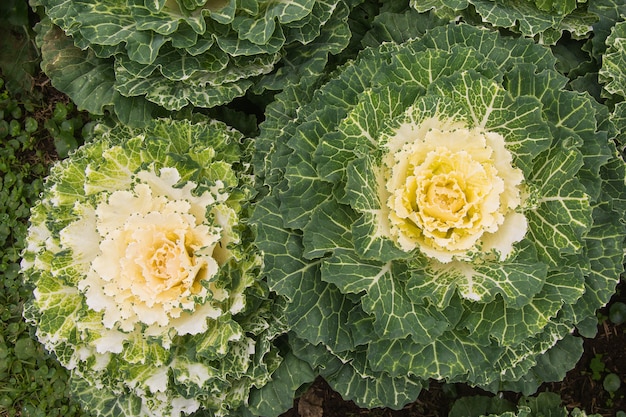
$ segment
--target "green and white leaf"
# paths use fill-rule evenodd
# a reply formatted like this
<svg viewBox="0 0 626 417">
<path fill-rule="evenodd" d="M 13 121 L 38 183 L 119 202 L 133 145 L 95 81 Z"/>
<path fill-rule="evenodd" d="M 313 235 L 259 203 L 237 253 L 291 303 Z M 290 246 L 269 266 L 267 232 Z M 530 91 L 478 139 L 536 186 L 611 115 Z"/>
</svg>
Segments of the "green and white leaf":
<svg viewBox="0 0 626 417">
<path fill-rule="evenodd" d="M 599 80 L 603 85 L 603 89 L 611 95 L 617 95 L 620 97 L 619 101 L 623 101 L 626 96 L 626 74 L 625 70 L 626 58 L 626 22 L 618 22 L 613 27 L 610 34 L 606 40 L 607 47 L 606 51 L 602 56 L 602 65 L 599 72 Z"/>
<path fill-rule="evenodd" d="M 560 39 L 565 31 L 571 32 L 575 37 L 581 38 L 587 36 L 591 30 L 591 25 L 598 20 L 597 16 L 587 10 L 587 2 L 576 0 L 563 1 L 521 0 L 502 2 L 491 0 L 433 0 L 425 1 L 411 0 L 410 5 L 421 13 L 432 10 L 439 16 L 452 20 L 460 14 L 477 26 L 486 23 L 494 27 L 509 29 L 528 37 L 535 38 L 540 44 L 553 45 Z M 470 3 L 473 7 L 473 12 L 469 9 Z"/>
</svg>

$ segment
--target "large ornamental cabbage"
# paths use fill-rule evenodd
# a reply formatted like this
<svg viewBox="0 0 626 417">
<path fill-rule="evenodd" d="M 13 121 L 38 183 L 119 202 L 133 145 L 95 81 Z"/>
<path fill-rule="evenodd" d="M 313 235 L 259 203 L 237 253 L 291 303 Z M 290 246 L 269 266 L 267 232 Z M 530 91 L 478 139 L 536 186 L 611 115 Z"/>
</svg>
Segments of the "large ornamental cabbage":
<svg viewBox="0 0 626 417">
<path fill-rule="evenodd" d="M 366 49 L 357 58 L 339 69 L 317 88 L 288 88 L 269 108 L 257 142 L 256 166 L 267 186 L 267 194 L 253 212 L 259 248 L 265 252 L 265 270 L 270 288 L 289 299 L 286 313 L 294 354 L 304 359 L 342 395 L 366 407 L 385 406 L 399 408 L 414 399 L 429 379 L 466 383 L 493 391 L 512 390 L 532 394 L 542 382 L 561 380 L 582 354 L 582 337 L 596 334 L 596 310 L 608 302 L 623 271 L 626 203 L 625 166 L 615 147 L 616 132 L 608 108 L 585 94 L 567 90 L 568 79 L 556 71 L 551 50 L 528 39 L 501 36 L 498 32 L 457 23 L 433 28 L 423 36 Z"/>
<path fill-rule="evenodd" d="M 42 6 L 46 17 L 39 27 L 38 43 L 42 51 L 42 67 L 56 88 L 67 94 L 79 107 L 98 115 L 111 109 L 126 123 L 135 122 L 160 110 L 179 110 L 185 107 L 208 108 L 231 102 L 234 98 L 242 96 L 250 89 L 281 89 L 284 85 L 298 81 L 302 75 L 322 72 L 329 54 L 337 54 L 349 44 L 350 32 L 347 20 L 350 9 L 361 1 L 330 0 L 326 1 L 298 0 L 289 2 L 248 0 L 110 0 L 104 1 L 82 0 L 34 0 L 32 6 Z"/>
<path fill-rule="evenodd" d="M 161 120 L 140 131 L 120 126 L 99 128 L 95 139 L 53 167 L 41 199 L 33 209 L 22 267 L 26 282 L 34 287 L 34 296 L 25 307 L 24 317 L 36 327 L 36 337 L 71 373 L 72 392 L 84 407 L 99 416 L 174 416 L 202 409 L 213 415 L 225 415 L 247 405 L 249 392 L 266 384 L 281 361 L 274 339 L 284 332 L 280 301 L 270 294 L 266 284 L 260 280 L 261 253 L 254 247 L 246 221 L 253 195 L 249 159 L 240 133 L 221 123 L 210 121 L 195 122 Z"/>
</svg>

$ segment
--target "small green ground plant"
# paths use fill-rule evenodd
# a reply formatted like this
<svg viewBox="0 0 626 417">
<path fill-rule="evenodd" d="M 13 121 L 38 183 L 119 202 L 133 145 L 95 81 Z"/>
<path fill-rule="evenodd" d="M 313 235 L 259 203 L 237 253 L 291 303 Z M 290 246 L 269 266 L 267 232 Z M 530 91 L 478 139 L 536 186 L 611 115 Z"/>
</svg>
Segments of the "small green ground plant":
<svg viewBox="0 0 626 417">
<path fill-rule="evenodd" d="M 600 414 L 589 415 L 583 410 L 576 408 L 570 411 L 562 405 L 561 400 L 558 394 L 547 392 L 543 392 L 534 397 L 522 397 L 516 405 L 500 397 L 493 397 L 471 396 L 461 398 L 455 402 L 450 412 L 449 417 L 475 417 L 484 416 L 517 417 L 547 416 L 562 417 L 601 417 Z"/>
<path fill-rule="evenodd" d="M 43 188 L 43 178 L 47 175 L 50 163 L 55 157 L 55 149 L 48 144 L 55 141 L 61 149 L 68 149 L 79 142 L 81 138 L 58 135 L 53 136 L 46 126 L 51 123 L 62 123 L 82 124 L 81 118 L 74 112 L 57 113 L 48 119 L 40 119 L 45 106 L 37 99 L 23 94 L 19 100 L 5 88 L 4 80 L 0 79 L 0 171 L 0 273 L 0 416 L 55 416 L 74 417 L 82 415 L 80 408 L 68 399 L 68 372 L 38 344 L 31 337 L 32 328 L 24 322 L 22 316 L 23 302 L 30 297 L 32 289 L 23 285 L 19 272 L 21 256 L 31 207 Z M 59 104 L 58 108 L 67 108 L 64 104 Z"/>
</svg>

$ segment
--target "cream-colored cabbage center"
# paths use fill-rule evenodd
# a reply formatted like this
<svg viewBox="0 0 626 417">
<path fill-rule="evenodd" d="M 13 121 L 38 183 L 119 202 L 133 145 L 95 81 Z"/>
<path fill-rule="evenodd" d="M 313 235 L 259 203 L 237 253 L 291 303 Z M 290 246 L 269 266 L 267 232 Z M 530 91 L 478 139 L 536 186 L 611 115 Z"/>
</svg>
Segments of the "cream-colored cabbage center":
<svg viewBox="0 0 626 417">
<path fill-rule="evenodd" d="M 94 263 L 95 268 L 108 281 L 104 288 L 105 294 L 122 302 L 149 309 L 157 307 L 168 311 L 170 316 L 179 316 L 182 308 L 192 309 L 194 304 L 191 296 L 200 294 L 203 290 L 201 281 L 216 273 L 218 266 L 213 256 L 202 256 L 200 249 L 211 250 L 219 239 L 219 231 L 210 229 L 207 225 L 196 225 L 196 219 L 191 216 L 173 211 L 171 205 L 181 206 L 177 204 L 164 204 L 158 212 L 139 213 L 130 217 L 107 237 L 100 245 L 101 255 Z M 140 320 L 148 325 L 156 314 L 148 314 Z M 119 257 L 117 268 L 113 268 L 101 262 L 115 262 L 115 257 Z"/>
<path fill-rule="evenodd" d="M 87 303 L 94 310 L 104 312 L 103 323 L 109 329 L 118 325 L 123 331 L 131 331 L 138 322 L 150 326 L 179 326 L 179 332 L 187 333 L 189 314 L 208 297 L 218 300 L 224 297 L 221 290 L 211 287 L 210 280 L 216 275 L 225 256 L 223 249 L 231 238 L 223 229 L 229 225 L 211 224 L 207 221 L 206 214 L 217 200 L 210 191 L 198 196 L 190 192 L 196 185 L 190 182 L 183 188 L 174 186 L 180 179 L 178 172 L 172 169 L 162 169 L 159 176 L 149 172 L 140 174 L 142 181 L 134 185 L 133 189 L 114 191 L 95 207 L 94 215 L 95 230 L 100 239 L 96 256 L 92 259 L 87 277 L 79 286 L 84 289 Z M 200 316 L 219 315 L 218 311 L 205 306 Z"/>
<path fill-rule="evenodd" d="M 417 135 L 405 125 L 392 140 L 396 148 L 386 160 L 389 175 L 386 186 L 391 236 L 403 250 L 409 251 L 418 248 L 424 253 L 443 262 L 449 262 L 453 259 L 468 259 L 473 253 L 496 250 L 502 259 L 511 252 L 513 243 L 519 241 L 525 234 L 527 225 L 524 216 L 514 211 L 520 204 L 520 186 L 523 180 L 523 173 L 513 166 L 511 153 L 505 147 L 502 135 L 480 129 L 454 128 L 444 129 L 430 128 L 426 130 L 416 129 Z M 517 223 L 514 227 L 502 225 L 511 222 Z"/>
</svg>

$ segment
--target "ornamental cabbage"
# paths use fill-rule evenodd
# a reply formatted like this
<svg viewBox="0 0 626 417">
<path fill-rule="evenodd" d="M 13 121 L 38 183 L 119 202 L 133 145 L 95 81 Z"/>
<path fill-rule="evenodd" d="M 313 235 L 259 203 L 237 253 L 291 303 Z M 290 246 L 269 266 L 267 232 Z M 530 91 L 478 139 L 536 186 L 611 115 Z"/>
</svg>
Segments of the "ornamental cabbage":
<svg viewBox="0 0 626 417">
<path fill-rule="evenodd" d="M 609 300 L 623 270 L 626 202 L 625 165 L 615 149 L 616 130 L 607 107 L 586 94 L 567 89 L 568 79 L 555 69 L 556 61 L 550 49 L 525 38 L 506 37 L 493 30 L 455 23 L 429 29 L 425 34 L 368 48 L 315 87 L 289 87 L 269 107 L 256 144 L 255 168 L 268 189 L 253 214 L 258 246 L 265 254 L 264 269 L 270 288 L 289 299 L 285 310 L 293 352 L 327 380 L 332 388 L 363 407 L 401 407 L 414 399 L 430 379 L 471 384 L 495 392 L 506 389 L 531 394 L 544 382 L 561 380 L 582 354 L 582 337 L 594 336 L 597 322 L 594 312 Z"/>
<path fill-rule="evenodd" d="M 203 409 L 214 415 L 226 415 L 247 404 L 249 392 L 266 384 L 281 362 L 274 340 L 286 330 L 280 312 L 282 300 L 271 294 L 259 274 L 262 256 L 254 246 L 246 223 L 253 193 L 248 151 L 240 133 L 217 121 L 197 121 L 155 120 L 149 127 L 134 130 L 121 125 L 98 128 L 95 139 L 53 167 L 40 200 L 33 208 L 22 267 L 26 282 L 34 287 L 34 295 L 24 309 L 25 319 L 35 325 L 37 339 L 71 372 L 73 393 L 84 407 L 99 416 L 141 415 L 150 416 L 177 415 Z"/>
<path fill-rule="evenodd" d="M 122 121 L 129 124 L 166 110 L 179 110 L 185 107 L 210 108 L 230 102 L 250 90 L 281 89 L 283 85 L 298 81 L 302 75 L 322 72 L 330 54 L 337 54 L 349 45 L 350 35 L 347 19 L 351 9 L 360 0 L 335 0 L 323 1 L 301 0 L 285 2 L 218 0 L 99 1 L 69 0 L 35 0 L 33 6 L 42 6 L 46 17 L 39 26 L 37 40 L 42 52 L 42 67 L 56 88 L 65 93 L 81 108 L 95 114 L 102 114 L 106 110 L 113 110 Z"/>
</svg>

